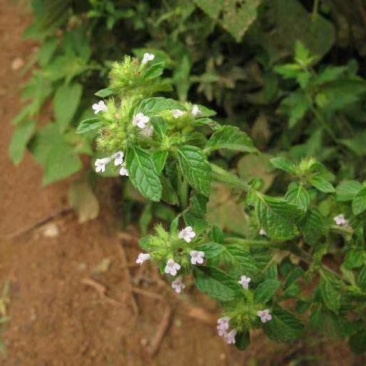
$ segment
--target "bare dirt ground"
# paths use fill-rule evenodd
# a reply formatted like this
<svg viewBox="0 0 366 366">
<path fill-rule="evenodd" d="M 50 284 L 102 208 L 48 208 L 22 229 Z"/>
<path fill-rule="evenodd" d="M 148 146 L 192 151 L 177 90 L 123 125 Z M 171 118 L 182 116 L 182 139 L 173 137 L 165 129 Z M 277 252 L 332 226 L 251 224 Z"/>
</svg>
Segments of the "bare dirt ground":
<svg viewBox="0 0 366 366">
<path fill-rule="evenodd" d="M 135 234 L 120 233 L 113 210 L 106 204 L 99 219 L 80 225 L 70 210 L 67 201 L 67 182 L 42 188 L 42 172 L 28 153 L 20 167 L 14 167 L 8 159 L 8 148 L 12 133 L 11 120 L 20 110 L 20 85 L 24 81 L 21 72 L 12 68 L 12 63 L 18 58 L 27 61 L 35 45 L 22 42 L 21 34 L 30 22 L 30 16 L 20 6 L 9 0 L 0 0 L 0 187 L 0 291 L 6 283 L 10 284 L 6 313 L 10 318 L 2 334 L 7 350 L 0 364 L 8 366 L 105 366 L 176 365 L 206 366 L 305 365 L 360 366 L 366 364 L 364 357 L 354 357 L 343 343 L 312 339 L 293 345 L 275 345 L 256 333 L 252 347 L 245 353 L 225 345 L 215 334 L 215 320 L 220 311 L 216 305 L 189 288 L 179 299 L 150 265 L 138 268 L 133 264 L 139 250 Z M 106 201 L 113 200 L 107 194 Z"/>
</svg>

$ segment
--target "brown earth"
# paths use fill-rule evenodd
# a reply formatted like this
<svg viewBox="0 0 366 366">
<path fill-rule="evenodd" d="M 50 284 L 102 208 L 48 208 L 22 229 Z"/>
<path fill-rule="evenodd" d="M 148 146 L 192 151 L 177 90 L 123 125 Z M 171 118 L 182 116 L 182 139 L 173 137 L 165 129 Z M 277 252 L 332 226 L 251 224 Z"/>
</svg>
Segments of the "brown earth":
<svg viewBox="0 0 366 366">
<path fill-rule="evenodd" d="M 28 153 L 19 167 L 14 167 L 8 159 L 8 148 L 12 132 L 11 121 L 21 108 L 19 86 L 24 81 L 20 71 L 13 68 L 16 58 L 27 61 L 32 56 L 34 45 L 22 42 L 21 34 L 30 22 L 30 16 L 20 6 L 9 0 L 0 0 L 0 122 L 0 291 L 8 282 L 10 286 L 8 296 L 0 298 L 0 312 L 4 301 L 7 305 L 3 315 L 11 318 L 4 328 L 3 338 L 6 346 L 6 353 L 0 363 L 7 366 L 88 366 L 193 365 L 215 366 L 256 365 L 366 365 L 365 359 L 353 356 L 342 342 L 329 342 L 323 339 L 312 339 L 293 345 L 275 345 L 257 333 L 253 338 L 253 344 L 247 352 L 240 352 L 226 345 L 215 334 L 215 319 L 219 313 L 216 305 L 190 288 L 178 299 L 150 265 L 137 268 L 133 264 L 138 252 L 136 236 L 130 233 L 120 233 L 113 209 L 106 203 L 98 219 L 80 225 L 68 207 L 66 182 L 43 188 L 41 182 L 42 172 Z M 113 201 L 107 191 L 103 201 Z"/>
</svg>

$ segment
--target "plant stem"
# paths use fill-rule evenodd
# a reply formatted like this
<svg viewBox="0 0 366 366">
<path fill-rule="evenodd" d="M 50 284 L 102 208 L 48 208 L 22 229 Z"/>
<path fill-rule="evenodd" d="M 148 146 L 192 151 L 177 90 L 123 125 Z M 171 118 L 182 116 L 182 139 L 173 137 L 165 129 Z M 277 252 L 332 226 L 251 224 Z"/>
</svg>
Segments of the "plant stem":
<svg viewBox="0 0 366 366">
<path fill-rule="evenodd" d="M 312 21 L 315 21 L 316 17 L 318 16 L 320 0 L 314 0 L 314 3 L 312 11 Z"/>
<path fill-rule="evenodd" d="M 282 248 L 282 244 L 274 243 L 271 242 L 266 240 L 251 240 L 233 237 L 229 237 L 224 239 L 225 243 L 230 244 L 239 244 L 244 246 L 253 247 L 253 246 L 258 247 L 265 247 Z"/>
</svg>

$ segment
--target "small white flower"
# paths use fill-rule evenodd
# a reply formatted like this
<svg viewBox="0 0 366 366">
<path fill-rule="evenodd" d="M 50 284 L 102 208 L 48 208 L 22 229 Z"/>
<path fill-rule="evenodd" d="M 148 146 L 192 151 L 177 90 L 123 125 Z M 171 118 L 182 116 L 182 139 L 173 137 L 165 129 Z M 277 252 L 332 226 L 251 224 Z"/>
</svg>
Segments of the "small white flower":
<svg viewBox="0 0 366 366">
<path fill-rule="evenodd" d="M 93 109 L 95 114 L 98 114 L 100 112 L 106 112 L 108 109 L 105 103 L 103 102 L 105 101 L 99 101 L 99 102 L 92 105 L 92 109 Z"/>
<path fill-rule="evenodd" d="M 225 336 L 224 334 L 225 341 L 226 339 L 227 344 L 235 344 L 236 340 L 235 342 L 236 333 L 237 335 L 237 330 L 234 329 L 232 330 L 228 333 Z"/>
<path fill-rule="evenodd" d="M 198 106 L 197 105 L 193 105 L 191 112 L 191 114 L 195 117 L 196 117 L 202 114 L 202 113 Z"/>
<path fill-rule="evenodd" d="M 105 172 L 106 166 L 111 160 L 110 156 L 105 158 L 97 159 L 95 161 L 95 170 L 97 173 L 104 172 Z"/>
<path fill-rule="evenodd" d="M 112 155 L 112 159 L 114 159 L 114 165 L 117 166 L 122 165 L 124 161 L 124 153 L 121 151 L 118 152 Z"/>
<path fill-rule="evenodd" d="M 264 323 L 268 322 L 272 320 L 272 315 L 271 315 L 269 310 L 268 309 L 264 309 L 266 310 L 258 311 L 257 314 L 260 318 L 262 322 L 263 323 Z"/>
<path fill-rule="evenodd" d="M 146 261 L 151 259 L 151 258 L 150 254 L 146 253 L 140 253 L 137 258 L 136 261 L 137 264 L 141 265 Z"/>
<path fill-rule="evenodd" d="M 183 239 L 184 240 L 188 243 L 190 243 L 192 240 L 196 235 L 196 234 L 191 226 L 188 226 L 180 231 L 178 235 L 179 239 Z"/>
<path fill-rule="evenodd" d="M 226 335 L 230 325 L 230 317 L 221 317 L 223 318 L 219 318 L 217 322 L 218 323 L 217 328 L 217 329 L 219 336 L 223 336 Z"/>
<path fill-rule="evenodd" d="M 173 276 L 175 276 L 181 267 L 181 266 L 172 259 L 169 259 L 167 262 L 167 264 L 164 271 L 166 271 L 164 272 Z"/>
<path fill-rule="evenodd" d="M 134 118 L 132 122 L 132 124 L 142 129 L 143 129 L 147 126 L 146 125 L 150 120 L 150 118 L 142 113 L 138 113 Z"/>
<path fill-rule="evenodd" d="M 123 163 L 121 166 L 119 173 L 120 176 L 129 176 L 129 175 L 128 171 L 126 167 L 126 163 Z"/>
<path fill-rule="evenodd" d="M 237 282 L 242 285 L 243 288 L 247 290 L 249 288 L 249 284 L 251 280 L 252 279 L 248 277 L 244 275 L 240 277 L 242 278 Z"/>
<path fill-rule="evenodd" d="M 177 294 L 178 292 L 178 294 L 182 292 L 182 291 L 185 287 L 184 282 L 183 284 L 182 279 L 183 278 L 179 277 L 177 279 L 172 282 L 172 287 Z"/>
<path fill-rule="evenodd" d="M 267 236 L 267 233 L 266 232 L 262 227 L 259 231 L 259 235 L 262 236 Z"/>
<path fill-rule="evenodd" d="M 191 262 L 193 265 L 198 264 L 203 264 L 204 260 L 204 256 L 205 256 L 204 252 L 200 251 L 195 251 L 195 250 L 190 252 L 191 258 Z"/>
<path fill-rule="evenodd" d="M 349 221 L 346 219 L 345 218 L 343 214 L 341 214 L 333 218 L 334 222 L 335 220 L 336 225 L 341 226 L 345 226 L 349 224 Z"/>
<path fill-rule="evenodd" d="M 145 64 L 153 60 L 154 60 L 155 56 L 154 54 L 149 53 L 145 53 L 143 56 L 142 62 L 140 63 Z"/>
<path fill-rule="evenodd" d="M 185 113 L 184 111 L 177 109 L 175 110 L 173 110 L 172 113 L 173 117 L 177 119 L 183 116 Z"/>
<path fill-rule="evenodd" d="M 143 128 L 140 132 L 143 136 L 147 137 L 151 137 L 153 134 L 154 130 L 152 126 L 150 125 L 146 125 L 145 128 Z"/>
</svg>

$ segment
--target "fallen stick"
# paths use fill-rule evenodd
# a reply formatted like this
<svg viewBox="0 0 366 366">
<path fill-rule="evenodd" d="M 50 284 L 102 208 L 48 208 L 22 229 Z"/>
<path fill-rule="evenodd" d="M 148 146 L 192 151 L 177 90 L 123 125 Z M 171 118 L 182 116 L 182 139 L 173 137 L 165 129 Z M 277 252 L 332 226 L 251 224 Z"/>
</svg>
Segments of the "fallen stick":
<svg viewBox="0 0 366 366">
<path fill-rule="evenodd" d="M 163 300 L 163 296 L 157 294 L 153 292 L 147 291 L 141 289 L 136 287 L 132 287 L 132 292 L 148 297 L 160 300 Z"/>
<path fill-rule="evenodd" d="M 153 339 L 152 340 L 147 350 L 148 356 L 152 358 L 156 355 L 159 350 L 160 347 L 165 335 L 167 332 L 169 328 L 171 321 L 173 313 L 172 309 L 167 307 L 162 317 L 161 321 Z"/>
<path fill-rule="evenodd" d="M 106 287 L 98 282 L 90 278 L 85 278 L 81 280 L 82 283 L 95 289 L 101 298 L 112 305 L 116 306 L 120 306 L 123 304 L 119 302 L 118 301 L 111 298 L 106 295 Z"/>
</svg>

